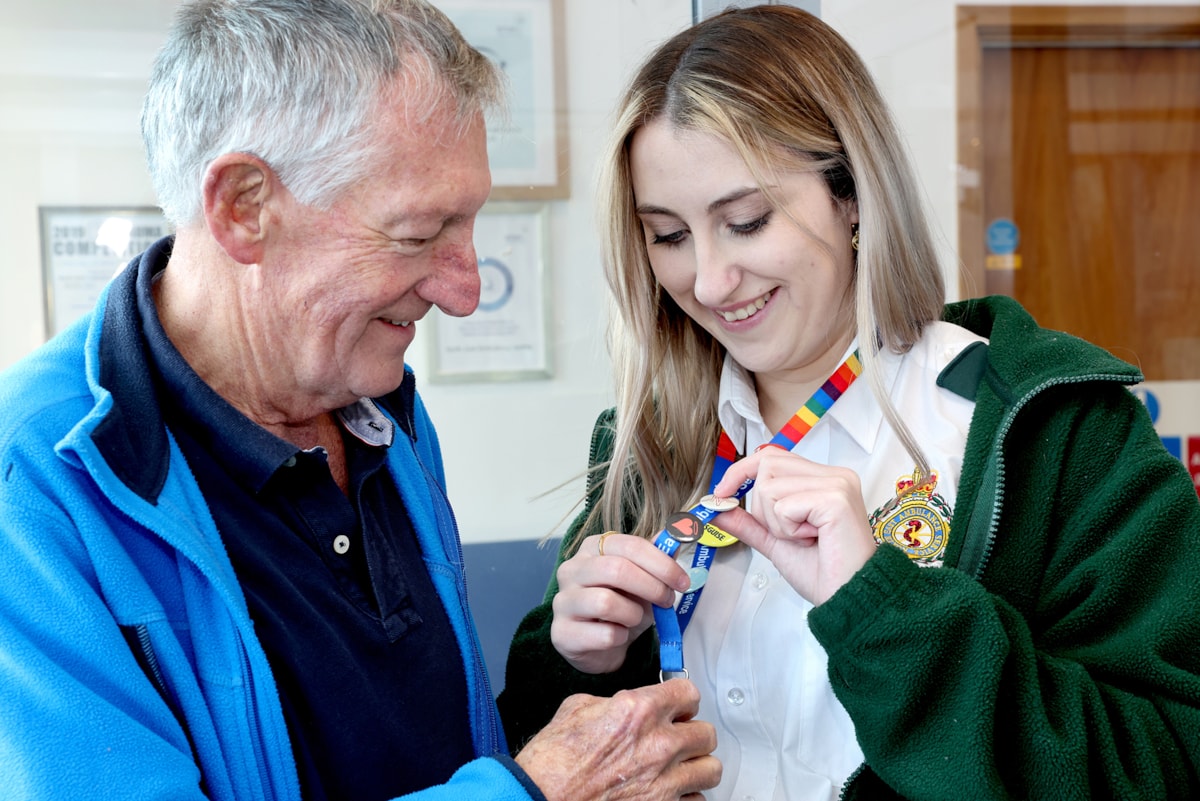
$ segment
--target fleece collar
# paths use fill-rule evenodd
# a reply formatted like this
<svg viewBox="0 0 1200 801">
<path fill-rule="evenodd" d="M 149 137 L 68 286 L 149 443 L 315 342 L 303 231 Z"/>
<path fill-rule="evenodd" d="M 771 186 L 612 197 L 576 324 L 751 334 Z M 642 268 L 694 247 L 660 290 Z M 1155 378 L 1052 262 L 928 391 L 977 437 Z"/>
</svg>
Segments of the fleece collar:
<svg viewBox="0 0 1200 801">
<path fill-rule="evenodd" d="M 1003 399 L 1021 397 L 1050 381 L 1057 382 L 1090 378 L 1114 379 L 1127 384 L 1135 384 L 1145 379 L 1136 368 L 1094 345 L 1064 332 L 1040 328 L 1034 318 L 1013 298 L 997 295 L 966 300 L 946 305 L 942 319 L 963 327 L 990 341 L 990 347 L 972 349 L 955 367 L 961 374 L 960 382 L 954 387 L 961 395 L 968 384 L 986 381 Z"/>
</svg>

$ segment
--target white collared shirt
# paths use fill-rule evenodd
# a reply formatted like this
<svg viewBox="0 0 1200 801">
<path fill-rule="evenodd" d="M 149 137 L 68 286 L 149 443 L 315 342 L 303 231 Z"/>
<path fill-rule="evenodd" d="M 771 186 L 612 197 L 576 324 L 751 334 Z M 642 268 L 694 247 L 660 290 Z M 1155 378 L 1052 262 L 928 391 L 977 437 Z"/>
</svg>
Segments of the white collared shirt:
<svg viewBox="0 0 1200 801">
<path fill-rule="evenodd" d="M 716 753 L 725 767 L 721 786 L 705 795 L 712 801 L 831 801 L 863 759 L 850 718 L 834 695 L 827 674 L 827 656 L 808 628 L 806 618 L 812 606 L 794 591 L 765 557 L 740 544 L 720 549 L 684 638 L 685 665 L 701 693 L 700 718 L 715 724 L 718 738 Z M 934 492 L 953 509 L 973 403 L 936 385 L 937 376 L 966 346 L 981 339 L 959 327 L 939 322 L 928 327 L 921 341 L 906 355 L 884 354 L 880 362 L 889 398 L 919 443 L 938 478 Z M 793 450 L 811 461 L 851 468 L 860 476 L 868 516 L 896 496 L 896 481 L 912 474 L 916 466 L 887 423 L 865 380 L 856 381 Z M 752 375 L 727 357 L 722 373 L 719 400 L 719 419 L 741 453 L 751 452 L 772 437 L 760 416 Z M 680 552 L 680 564 L 691 567 L 692 548 Z"/>
</svg>

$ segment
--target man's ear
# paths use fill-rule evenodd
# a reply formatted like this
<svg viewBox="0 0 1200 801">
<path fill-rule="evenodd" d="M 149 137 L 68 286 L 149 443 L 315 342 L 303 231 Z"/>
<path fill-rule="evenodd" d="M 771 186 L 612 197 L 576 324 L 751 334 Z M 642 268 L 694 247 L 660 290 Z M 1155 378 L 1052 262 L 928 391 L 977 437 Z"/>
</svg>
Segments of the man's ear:
<svg viewBox="0 0 1200 801">
<path fill-rule="evenodd" d="M 241 264 L 254 264 L 260 261 L 265 239 L 265 228 L 268 218 L 266 205 L 268 200 L 277 189 L 277 178 L 272 170 L 260 159 L 246 153 L 226 153 L 214 160 L 206 170 L 203 182 L 203 210 L 208 229 L 213 237 L 232 259 Z"/>
</svg>

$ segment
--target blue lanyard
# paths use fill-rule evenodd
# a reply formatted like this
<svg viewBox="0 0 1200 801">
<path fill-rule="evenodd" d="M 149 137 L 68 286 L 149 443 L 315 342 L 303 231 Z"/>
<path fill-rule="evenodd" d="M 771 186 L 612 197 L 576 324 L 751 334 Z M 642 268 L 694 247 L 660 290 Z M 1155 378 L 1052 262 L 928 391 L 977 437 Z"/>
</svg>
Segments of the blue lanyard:
<svg viewBox="0 0 1200 801">
<path fill-rule="evenodd" d="M 728 499 L 714 499 L 712 492 L 738 454 L 727 434 L 722 430 L 718 443 L 708 495 L 688 511 L 675 515 L 655 538 L 653 545 L 673 557 L 684 543 L 697 542 L 692 564 L 693 585 L 681 598 L 678 608 L 651 605 L 660 646 L 660 681 L 673 674 L 689 677 L 683 662 L 683 634 L 695 610 L 710 566 L 715 555 L 716 548 L 698 541 L 707 525 L 731 503 Z M 766 445 L 791 451 L 862 372 L 856 349 Z M 733 502 L 740 501 L 754 485 L 754 478 L 744 480 L 732 496 Z"/>
<path fill-rule="evenodd" d="M 665 680 L 668 674 L 689 675 L 683 664 L 682 637 L 691 619 L 703 588 L 703 578 L 697 583 L 696 576 L 706 577 L 717 548 L 697 542 L 692 564 L 693 587 L 682 595 L 678 608 L 651 606 L 659 639 L 660 653 L 660 680 Z M 721 512 L 698 503 L 689 512 L 675 516 L 665 529 L 654 540 L 654 545 L 672 557 L 682 545 L 680 523 L 687 527 L 686 542 L 697 540 L 708 521 Z M 731 462 L 722 463 L 719 457 L 714 464 L 710 494 Z M 753 480 L 746 480 L 735 496 L 739 501 L 753 485 Z M 694 524 L 687 518 L 695 518 Z"/>
</svg>

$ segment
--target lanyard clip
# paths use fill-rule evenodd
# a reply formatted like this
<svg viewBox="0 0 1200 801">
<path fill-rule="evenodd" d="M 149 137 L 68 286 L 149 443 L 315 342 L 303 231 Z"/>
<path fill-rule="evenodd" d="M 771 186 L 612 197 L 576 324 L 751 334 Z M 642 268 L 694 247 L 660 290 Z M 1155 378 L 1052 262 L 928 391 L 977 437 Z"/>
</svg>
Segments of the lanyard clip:
<svg viewBox="0 0 1200 801">
<path fill-rule="evenodd" d="M 660 670 L 659 673 L 660 683 L 663 683 L 668 680 L 676 678 L 690 679 L 687 667 L 682 667 L 676 671 L 666 671 Z"/>
</svg>

